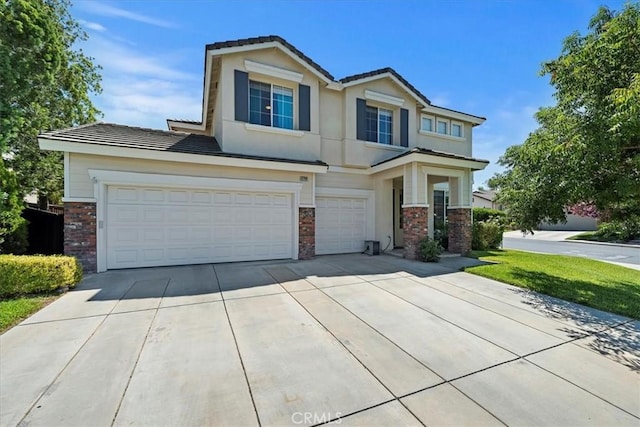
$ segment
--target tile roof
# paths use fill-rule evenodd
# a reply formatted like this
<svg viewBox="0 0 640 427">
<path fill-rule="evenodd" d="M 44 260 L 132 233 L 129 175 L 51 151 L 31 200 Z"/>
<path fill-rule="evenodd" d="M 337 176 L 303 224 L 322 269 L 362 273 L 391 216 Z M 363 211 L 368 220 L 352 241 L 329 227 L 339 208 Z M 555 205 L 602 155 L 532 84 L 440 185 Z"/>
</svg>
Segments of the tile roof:
<svg viewBox="0 0 640 427">
<path fill-rule="evenodd" d="M 471 157 L 450 153 L 429 149 L 416 147 L 399 154 L 399 155 L 384 160 L 370 166 L 372 167 L 394 160 L 414 153 L 425 154 L 440 157 L 450 158 L 484 163 L 488 164 L 490 163 L 488 160 L 478 159 Z"/>
<path fill-rule="evenodd" d="M 279 162 L 316 165 L 327 165 L 322 161 L 305 161 L 262 156 L 247 155 L 223 152 L 215 137 L 209 136 L 128 126 L 101 122 L 76 127 L 43 133 L 38 137 L 46 139 L 127 148 L 131 148 L 164 151 L 179 153 L 226 157 Z"/>
<path fill-rule="evenodd" d="M 265 36 L 241 39 L 218 42 L 206 45 L 206 51 L 226 48 L 273 42 L 277 42 L 283 45 L 328 79 L 334 81 L 334 77 L 326 70 L 294 46 L 281 37 L 276 35 L 268 35 L 270 36 Z"/>
<path fill-rule="evenodd" d="M 428 105 L 431 105 L 431 101 L 410 83 L 405 79 L 397 72 L 393 68 L 387 67 L 363 73 L 356 74 L 345 77 L 339 80 L 342 83 L 347 83 L 378 75 L 387 73 L 391 74 L 404 84 L 408 88 L 412 91 L 421 99 Z"/>
</svg>

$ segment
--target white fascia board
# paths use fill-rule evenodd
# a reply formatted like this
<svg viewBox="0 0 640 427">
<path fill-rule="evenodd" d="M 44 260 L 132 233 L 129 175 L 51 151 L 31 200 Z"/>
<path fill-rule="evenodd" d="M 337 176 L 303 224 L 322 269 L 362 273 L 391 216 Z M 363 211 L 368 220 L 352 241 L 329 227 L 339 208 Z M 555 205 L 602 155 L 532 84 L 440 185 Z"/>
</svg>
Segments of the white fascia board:
<svg viewBox="0 0 640 427">
<path fill-rule="evenodd" d="M 465 114 L 466 113 L 457 112 L 431 105 L 423 107 L 421 111 L 424 113 L 428 113 L 437 115 L 443 117 L 455 119 L 463 121 L 469 122 L 475 125 L 479 125 L 485 122 L 487 120 L 476 116 Z"/>
<path fill-rule="evenodd" d="M 278 48 L 295 61 L 307 69 L 315 75 L 322 81 L 328 84 L 333 83 L 333 81 L 320 72 L 303 60 L 297 55 L 280 43 L 275 41 L 268 42 L 257 44 L 224 48 L 213 50 L 209 50 L 210 54 L 215 56 L 236 53 L 272 48 Z"/>
<path fill-rule="evenodd" d="M 474 170 L 483 170 L 487 165 L 486 163 L 463 159 L 458 159 L 431 155 L 423 153 L 411 153 L 411 154 L 380 164 L 369 169 L 369 173 L 373 174 L 414 162 L 425 163 L 443 166 L 448 166 L 456 168 L 466 168 Z"/>
<path fill-rule="evenodd" d="M 364 97 L 367 99 L 379 102 L 396 106 L 404 106 L 404 99 L 394 96 L 366 89 L 365 89 L 364 93 Z"/>
<path fill-rule="evenodd" d="M 199 125 L 198 124 L 182 122 L 173 120 L 167 120 L 170 130 L 174 130 L 173 127 L 175 127 L 194 130 L 205 130 L 204 123 Z"/>
<path fill-rule="evenodd" d="M 326 88 L 332 90 L 338 91 L 342 91 L 344 88 L 344 87 L 341 83 L 337 82 L 332 82 L 327 84 Z"/>
<path fill-rule="evenodd" d="M 364 175 L 368 175 L 369 173 L 368 169 L 354 168 L 345 167 L 339 166 L 329 166 L 328 168 L 328 172 L 340 173 L 355 174 Z"/>
<path fill-rule="evenodd" d="M 264 64 L 246 59 L 245 58 L 244 64 L 247 71 L 259 74 L 273 77 L 297 83 L 301 82 L 304 76 L 302 73 L 270 65 Z"/>
<path fill-rule="evenodd" d="M 300 172 L 321 173 L 327 173 L 327 166 L 262 160 L 215 156 L 168 152 L 159 150 L 144 149 L 122 146 L 107 146 L 95 144 L 38 138 L 39 146 L 42 150 L 61 151 L 74 153 L 153 160 L 225 166 Z"/>
<path fill-rule="evenodd" d="M 91 179 L 95 182 L 105 185 L 142 185 L 162 187 L 198 188 L 209 189 L 219 189 L 241 191 L 281 192 L 290 193 L 296 193 L 301 191 L 303 184 L 299 182 L 269 181 L 248 180 L 244 179 L 217 178 L 190 176 L 114 171 L 110 170 L 99 170 L 89 169 L 88 172 Z"/>
<path fill-rule="evenodd" d="M 390 79 L 399 86 L 413 98 L 417 101 L 416 102 L 424 107 L 427 105 L 424 100 L 423 100 L 412 90 L 390 73 L 383 73 L 381 74 L 360 79 L 345 83 L 342 83 L 343 87 L 347 87 L 354 86 L 366 83 L 372 81 L 374 81 L 386 78 Z"/>
</svg>

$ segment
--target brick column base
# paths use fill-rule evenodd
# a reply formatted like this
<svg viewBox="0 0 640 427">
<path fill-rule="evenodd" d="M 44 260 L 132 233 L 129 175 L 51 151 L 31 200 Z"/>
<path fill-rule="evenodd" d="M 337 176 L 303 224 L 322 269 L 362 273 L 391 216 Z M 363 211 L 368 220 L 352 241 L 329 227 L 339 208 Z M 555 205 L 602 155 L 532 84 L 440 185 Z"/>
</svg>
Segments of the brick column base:
<svg viewBox="0 0 640 427">
<path fill-rule="evenodd" d="M 301 207 L 299 209 L 299 228 L 298 259 L 302 260 L 314 258 L 315 254 L 315 208 Z"/>
<path fill-rule="evenodd" d="M 448 250 L 453 253 L 465 254 L 471 251 L 472 233 L 472 227 L 471 208 L 454 208 L 447 211 L 448 227 L 448 239 L 449 243 Z"/>
<path fill-rule="evenodd" d="M 418 259 L 417 254 L 418 245 L 420 241 L 427 237 L 428 227 L 428 207 L 408 207 L 402 208 L 403 222 L 404 250 L 404 257 L 413 260 Z"/>
<path fill-rule="evenodd" d="M 82 266 L 85 273 L 91 273 L 96 272 L 97 266 L 96 227 L 96 203 L 72 202 L 64 202 L 64 254 L 70 256 L 76 257 Z"/>
</svg>

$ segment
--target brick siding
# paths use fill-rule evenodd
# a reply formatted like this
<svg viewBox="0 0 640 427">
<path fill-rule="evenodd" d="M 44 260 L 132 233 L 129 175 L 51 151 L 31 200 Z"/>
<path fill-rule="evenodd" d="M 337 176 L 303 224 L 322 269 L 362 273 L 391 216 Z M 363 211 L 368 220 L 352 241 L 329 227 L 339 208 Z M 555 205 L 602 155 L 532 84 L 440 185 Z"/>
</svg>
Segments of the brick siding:
<svg viewBox="0 0 640 427">
<path fill-rule="evenodd" d="M 91 273 L 96 271 L 97 265 L 96 232 L 96 203 L 72 202 L 66 202 L 64 205 L 64 254 L 76 257 L 82 266 L 85 273 Z"/>
<path fill-rule="evenodd" d="M 428 207 L 407 207 L 402 209 L 403 221 L 404 245 L 404 257 L 413 260 L 417 259 L 417 251 L 419 242 L 427 236 L 428 230 Z"/>
<path fill-rule="evenodd" d="M 301 207 L 299 210 L 299 249 L 298 258 L 302 260 L 307 259 L 312 259 L 315 255 L 315 208 Z"/>
<path fill-rule="evenodd" d="M 449 244 L 448 251 L 454 253 L 465 254 L 471 251 L 472 233 L 472 228 L 471 209 L 456 208 L 454 209 L 449 209 L 447 214 L 448 222 L 448 238 Z"/>
</svg>

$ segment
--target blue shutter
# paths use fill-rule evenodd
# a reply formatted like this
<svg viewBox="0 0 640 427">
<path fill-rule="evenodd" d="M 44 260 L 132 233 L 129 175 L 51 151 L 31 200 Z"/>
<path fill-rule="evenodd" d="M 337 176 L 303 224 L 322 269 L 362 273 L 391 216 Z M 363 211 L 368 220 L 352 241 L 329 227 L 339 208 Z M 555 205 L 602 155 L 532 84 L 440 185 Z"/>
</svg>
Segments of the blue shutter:
<svg viewBox="0 0 640 427">
<path fill-rule="evenodd" d="M 408 113 L 409 113 L 407 109 L 402 108 L 400 111 L 400 145 L 404 147 L 408 147 Z"/>
<path fill-rule="evenodd" d="M 310 124 L 310 87 L 305 85 L 299 85 L 298 107 L 299 109 L 299 130 L 307 131 L 311 131 Z"/>
<path fill-rule="evenodd" d="M 365 141 L 367 139 L 366 124 L 366 100 L 358 98 L 356 100 L 356 139 Z"/>
<path fill-rule="evenodd" d="M 237 70 L 236 69 L 234 75 L 235 121 L 249 122 L 249 84 L 248 73 Z"/>
</svg>

